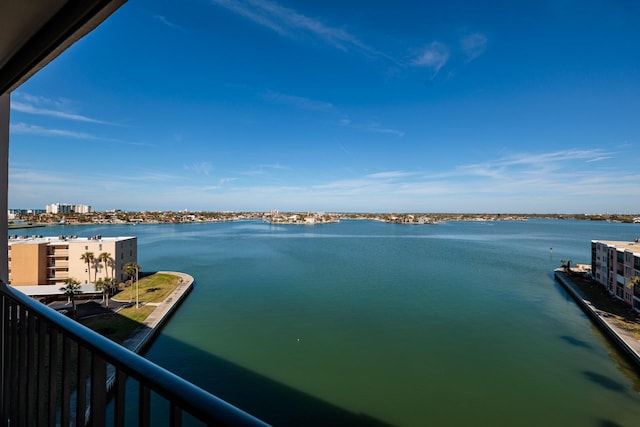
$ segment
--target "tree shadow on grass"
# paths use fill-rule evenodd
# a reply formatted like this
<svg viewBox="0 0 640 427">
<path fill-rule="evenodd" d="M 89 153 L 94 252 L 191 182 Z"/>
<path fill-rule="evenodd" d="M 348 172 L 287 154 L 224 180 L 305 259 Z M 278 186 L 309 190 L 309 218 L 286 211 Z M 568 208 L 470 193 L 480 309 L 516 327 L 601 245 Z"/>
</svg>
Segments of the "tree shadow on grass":
<svg viewBox="0 0 640 427">
<path fill-rule="evenodd" d="M 599 419 L 598 425 L 602 427 L 623 427 L 623 426 L 615 422 L 609 420 Z"/>
</svg>

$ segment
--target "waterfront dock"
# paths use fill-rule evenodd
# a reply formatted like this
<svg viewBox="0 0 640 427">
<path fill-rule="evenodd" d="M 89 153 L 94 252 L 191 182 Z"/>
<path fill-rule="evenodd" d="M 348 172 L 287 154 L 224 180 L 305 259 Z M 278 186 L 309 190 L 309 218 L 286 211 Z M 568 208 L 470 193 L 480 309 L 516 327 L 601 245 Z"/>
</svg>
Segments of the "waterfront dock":
<svg viewBox="0 0 640 427">
<path fill-rule="evenodd" d="M 571 280 L 562 269 L 557 269 L 554 273 L 555 278 L 578 304 L 579 306 L 596 325 L 622 350 L 635 365 L 636 369 L 640 372 L 640 341 L 619 324 L 616 318 L 613 314 L 594 305 L 590 300 Z"/>
</svg>

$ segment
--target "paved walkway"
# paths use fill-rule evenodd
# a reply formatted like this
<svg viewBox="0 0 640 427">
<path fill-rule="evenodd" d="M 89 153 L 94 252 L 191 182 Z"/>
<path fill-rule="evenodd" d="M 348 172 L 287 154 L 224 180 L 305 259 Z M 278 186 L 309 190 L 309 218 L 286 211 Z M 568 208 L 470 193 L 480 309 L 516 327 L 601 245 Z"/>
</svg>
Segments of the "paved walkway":
<svg viewBox="0 0 640 427">
<path fill-rule="evenodd" d="M 637 339 L 619 324 L 614 314 L 610 313 L 595 306 L 588 298 L 563 272 L 556 270 L 555 275 L 557 279 L 593 321 L 605 331 L 612 339 L 618 343 L 619 347 L 635 360 L 637 366 L 640 368 L 640 340 Z"/>
<path fill-rule="evenodd" d="M 154 335 L 159 327 L 163 325 L 166 320 L 173 312 L 191 289 L 194 281 L 193 277 L 187 274 L 179 272 L 163 271 L 158 272 L 161 273 L 172 274 L 180 277 L 180 283 L 176 289 L 161 303 L 144 303 L 147 305 L 156 307 L 138 328 L 134 332 L 130 337 L 123 342 L 123 346 L 139 354 L 148 342 Z"/>
</svg>

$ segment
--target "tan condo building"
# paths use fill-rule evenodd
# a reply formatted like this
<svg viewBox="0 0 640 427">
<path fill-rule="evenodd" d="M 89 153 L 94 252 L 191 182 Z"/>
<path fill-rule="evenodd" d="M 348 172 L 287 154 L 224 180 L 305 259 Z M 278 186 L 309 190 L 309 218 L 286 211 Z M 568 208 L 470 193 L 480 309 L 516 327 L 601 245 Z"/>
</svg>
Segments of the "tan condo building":
<svg viewBox="0 0 640 427">
<path fill-rule="evenodd" d="M 50 237 L 34 236 L 32 237 L 10 237 L 8 241 L 9 267 L 9 284 L 16 286 L 55 285 L 63 285 L 66 279 L 73 278 L 82 283 L 93 283 L 98 279 L 115 277 L 120 282 L 125 280 L 129 277 L 122 271 L 125 264 L 132 262 L 137 262 L 137 237 L 104 237 L 100 236 L 86 237 L 68 236 Z M 83 259 L 83 254 L 92 252 L 94 259 L 88 263 Z M 101 254 L 109 254 L 103 256 L 107 259 L 101 259 Z"/>
</svg>

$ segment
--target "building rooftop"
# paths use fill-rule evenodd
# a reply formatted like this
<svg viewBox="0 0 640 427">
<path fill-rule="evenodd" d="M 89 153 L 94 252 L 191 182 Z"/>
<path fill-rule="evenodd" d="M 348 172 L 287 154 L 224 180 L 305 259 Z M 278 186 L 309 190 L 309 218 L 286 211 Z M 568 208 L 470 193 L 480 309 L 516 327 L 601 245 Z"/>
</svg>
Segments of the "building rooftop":
<svg viewBox="0 0 640 427">
<path fill-rule="evenodd" d="M 605 244 L 609 246 L 613 246 L 619 249 L 622 249 L 630 251 L 636 254 L 640 255 L 640 239 L 635 239 L 637 240 L 629 242 L 627 241 L 617 241 L 595 240 L 592 242 Z"/>
<path fill-rule="evenodd" d="M 88 237 L 81 237 L 73 235 L 67 236 L 50 236 L 34 235 L 32 236 L 9 236 L 8 242 L 10 246 L 17 244 L 34 244 L 45 243 L 58 244 L 65 243 L 97 241 L 102 242 L 114 242 L 132 239 L 136 236 L 128 236 L 108 237 L 100 235 Z"/>
<path fill-rule="evenodd" d="M 13 286 L 14 289 L 18 290 L 27 295 L 33 297 L 45 296 L 62 295 L 65 293 L 59 289 L 64 286 L 62 285 L 23 285 L 19 286 Z M 83 283 L 79 285 L 80 294 L 85 295 L 98 295 L 103 292 L 96 290 L 94 283 Z"/>
</svg>

